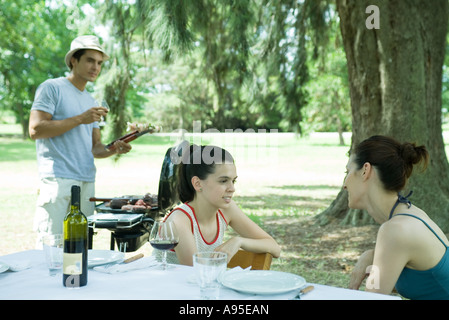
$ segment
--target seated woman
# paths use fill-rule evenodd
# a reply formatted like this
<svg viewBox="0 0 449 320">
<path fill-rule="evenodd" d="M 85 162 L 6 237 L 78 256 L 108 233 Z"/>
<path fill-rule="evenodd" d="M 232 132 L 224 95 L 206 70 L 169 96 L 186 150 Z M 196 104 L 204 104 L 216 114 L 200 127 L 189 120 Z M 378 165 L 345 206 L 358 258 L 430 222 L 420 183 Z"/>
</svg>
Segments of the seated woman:
<svg viewBox="0 0 449 320">
<path fill-rule="evenodd" d="M 344 186 L 348 193 L 349 208 L 364 209 L 380 224 L 375 249 L 364 252 L 359 259 L 351 276 L 350 288 L 358 289 L 365 277 L 369 274 L 366 283 L 366 291 L 390 294 L 394 288 L 403 296 L 410 299 L 449 299 L 449 241 L 440 229 L 423 210 L 411 204 L 410 200 L 398 194 L 404 187 L 415 165 L 420 164 L 427 166 L 429 156 L 425 147 L 409 143 L 400 143 L 391 138 L 382 136 L 374 136 L 358 144 L 349 158 Z"/>
<path fill-rule="evenodd" d="M 280 248 L 276 241 L 255 223 L 247 217 L 232 199 L 235 190 L 234 185 L 237 178 L 236 169 L 233 158 L 230 153 L 220 147 L 191 145 L 187 152 L 184 152 L 181 162 L 178 166 L 178 191 L 180 199 L 183 203 L 172 211 L 165 219 L 173 221 L 179 234 L 179 242 L 174 251 L 168 251 L 167 256 L 167 262 L 188 265 L 193 265 L 193 253 L 204 251 L 218 251 L 227 253 L 228 262 L 239 249 L 260 253 L 267 252 L 278 258 L 280 254 Z M 223 242 L 224 232 L 229 224 L 238 235 Z"/>
</svg>

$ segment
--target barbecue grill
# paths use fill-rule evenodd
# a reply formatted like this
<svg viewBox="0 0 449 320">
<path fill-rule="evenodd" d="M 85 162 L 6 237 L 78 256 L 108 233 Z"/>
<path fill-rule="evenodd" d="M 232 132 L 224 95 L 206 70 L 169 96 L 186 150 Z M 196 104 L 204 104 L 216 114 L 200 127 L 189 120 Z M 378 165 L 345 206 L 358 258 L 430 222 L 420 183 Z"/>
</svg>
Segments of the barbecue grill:
<svg viewBox="0 0 449 320">
<path fill-rule="evenodd" d="M 135 251 L 148 241 L 150 231 L 154 221 L 158 218 L 163 216 L 175 207 L 179 202 L 176 189 L 176 182 L 177 172 L 176 167 L 179 163 L 178 159 L 182 156 L 182 152 L 184 147 L 189 145 L 187 141 L 183 141 L 178 145 L 167 150 L 163 160 L 158 189 L 157 199 L 151 207 L 141 212 L 133 212 L 129 210 L 115 209 L 109 206 L 110 200 L 124 198 L 132 200 L 133 198 L 140 199 L 144 197 L 134 196 L 125 196 L 108 199 L 91 198 L 91 201 L 104 201 L 96 206 L 96 214 L 88 217 L 91 234 L 91 240 L 93 239 L 93 228 L 108 229 L 111 233 L 110 249 L 114 251 L 116 243 L 119 250 L 123 252 L 130 252 Z"/>
</svg>

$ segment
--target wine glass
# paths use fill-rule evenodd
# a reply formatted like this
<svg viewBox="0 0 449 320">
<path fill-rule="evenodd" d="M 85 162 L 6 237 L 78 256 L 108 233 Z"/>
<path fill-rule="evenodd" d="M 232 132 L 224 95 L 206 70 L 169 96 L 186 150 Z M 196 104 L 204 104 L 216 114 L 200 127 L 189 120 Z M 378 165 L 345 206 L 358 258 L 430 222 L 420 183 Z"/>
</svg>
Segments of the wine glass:
<svg viewBox="0 0 449 320">
<path fill-rule="evenodd" d="M 176 247 L 179 241 L 179 236 L 176 229 L 175 224 L 171 221 L 155 221 L 151 230 L 149 240 L 150 243 L 153 248 L 163 251 L 162 254 L 162 262 L 161 269 L 163 270 L 167 269 L 167 264 L 166 259 L 167 255 L 167 251 L 172 249 Z"/>
<path fill-rule="evenodd" d="M 100 102 L 102 103 L 98 103 L 96 104 L 107 109 L 109 113 L 110 108 L 106 100 L 104 99 Z M 103 116 L 101 116 L 101 119 L 99 123 L 99 126 L 105 126 L 106 124 L 106 122 Z"/>
</svg>

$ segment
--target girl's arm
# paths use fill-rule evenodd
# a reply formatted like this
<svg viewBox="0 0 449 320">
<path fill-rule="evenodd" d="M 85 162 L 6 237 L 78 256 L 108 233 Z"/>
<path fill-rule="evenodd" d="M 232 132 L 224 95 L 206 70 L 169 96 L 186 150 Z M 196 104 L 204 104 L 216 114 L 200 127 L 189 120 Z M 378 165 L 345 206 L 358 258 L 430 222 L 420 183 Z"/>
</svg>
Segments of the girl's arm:
<svg viewBox="0 0 449 320">
<path fill-rule="evenodd" d="M 230 207 L 221 210 L 229 224 L 238 234 L 238 236 L 232 238 L 216 248 L 216 251 L 226 252 L 228 255 L 228 261 L 232 258 L 239 249 L 243 249 L 247 251 L 258 253 L 263 253 L 268 252 L 276 258 L 280 256 L 280 247 L 274 239 L 254 222 L 246 216 L 242 210 L 238 207 L 234 201 L 232 201 Z"/>
</svg>

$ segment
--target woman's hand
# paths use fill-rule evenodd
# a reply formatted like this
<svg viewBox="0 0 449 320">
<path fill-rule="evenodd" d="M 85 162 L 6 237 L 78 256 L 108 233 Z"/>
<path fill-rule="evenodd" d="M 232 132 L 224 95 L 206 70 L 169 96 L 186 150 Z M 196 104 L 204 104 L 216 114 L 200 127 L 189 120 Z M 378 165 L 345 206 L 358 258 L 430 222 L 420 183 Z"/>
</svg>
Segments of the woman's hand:
<svg viewBox="0 0 449 320">
<path fill-rule="evenodd" d="M 349 287 L 351 289 L 358 290 L 360 287 L 364 279 L 369 275 L 367 272 L 367 267 L 373 264 L 374 255 L 374 251 L 373 249 L 365 251 L 362 255 L 361 255 L 356 264 L 351 274 L 350 282 Z"/>
</svg>

